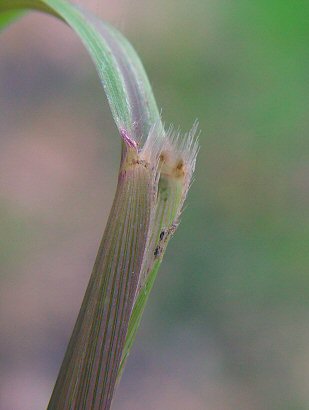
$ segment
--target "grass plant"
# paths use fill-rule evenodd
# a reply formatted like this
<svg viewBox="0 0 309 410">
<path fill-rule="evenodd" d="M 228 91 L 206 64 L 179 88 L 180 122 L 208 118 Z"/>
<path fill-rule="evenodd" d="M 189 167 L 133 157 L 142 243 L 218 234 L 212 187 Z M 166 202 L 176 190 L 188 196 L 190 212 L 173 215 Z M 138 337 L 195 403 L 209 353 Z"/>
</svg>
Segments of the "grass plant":
<svg viewBox="0 0 309 410">
<path fill-rule="evenodd" d="M 169 240 L 177 228 L 183 205 L 189 189 L 195 164 L 198 147 L 196 136 L 197 124 L 186 134 L 182 136 L 171 128 L 165 129 L 145 71 L 139 58 L 129 42 L 113 27 L 89 12 L 64 0 L 0 0 L 0 31 L 30 9 L 46 12 L 62 20 L 74 30 L 87 49 L 95 64 L 109 103 L 110 108 L 122 141 L 121 157 L 117 189 L 107 224 L 90 279 L 74 329 L 48 406 L 49 410 L 90 409 L 110 409 L 115 387 L 120 378 L 142 316 L 143 311 L 154 282 Z"/>
</svg>

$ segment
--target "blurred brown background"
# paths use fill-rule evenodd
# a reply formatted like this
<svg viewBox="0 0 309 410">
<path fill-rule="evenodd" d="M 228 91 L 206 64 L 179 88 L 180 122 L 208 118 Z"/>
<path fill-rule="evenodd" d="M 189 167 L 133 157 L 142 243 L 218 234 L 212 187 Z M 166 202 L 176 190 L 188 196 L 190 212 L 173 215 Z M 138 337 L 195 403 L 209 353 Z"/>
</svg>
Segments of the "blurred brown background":
<svg viewBox="0 0 309 410">
<path fill-rule="evenodd" d="M 165 121 L 187 130 L 196 118 L 200 120 L 201 144 L 195 179 L 179 230 L 170 245 L 114 402 L 114 410 L 309 410 L 309 294 L 308 141 L 309 1 L 182 0 L 154 1 L 126 0 L 78 0 L 125 33 L 142 57 Z M 38 410 L 46 407 L 86 286 L 113 197 L 120 153 L 120 142 L 93 64 L 75 35 L 59 21 L 38 13 L 31 13 L 0 35 L 0 319 L 1 339 L 0 410 Z"/>
</svg>

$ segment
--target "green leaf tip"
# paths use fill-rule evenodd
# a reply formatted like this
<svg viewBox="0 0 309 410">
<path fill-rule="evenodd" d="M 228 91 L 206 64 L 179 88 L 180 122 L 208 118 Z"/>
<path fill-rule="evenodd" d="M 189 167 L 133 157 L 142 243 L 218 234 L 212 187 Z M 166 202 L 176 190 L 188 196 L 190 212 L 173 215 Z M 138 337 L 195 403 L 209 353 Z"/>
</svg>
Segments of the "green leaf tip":
<svg viewBox="0 0 309 410">
<path fill-rule="evenodd" d="M 0 0 L 0 28 L 4 27 L 16 17 L 20 11 L 32 8 L 52 14 L 67 23 L 77 34 L 91 55 L 100 77 L 116 124 L 122 141 L 122 150 L 117 188 L 107 224 L 90 279 L 72 335 L 48 406 L 48 410 L 67 410 L 78 409 L 109 410 L 111 405 L 114 391 L 119 380 L 132 345 L 147 301 L 168 243 L 178 226 L 185 199 L 191 183 L 198 151 L 197 123 L 183 136 L 171 126 L 166 132 L 163 124 L 146 74 L 139 58 L 129 42 L 114 28 L 87 11 L 64 0 Z"/>
</svg>

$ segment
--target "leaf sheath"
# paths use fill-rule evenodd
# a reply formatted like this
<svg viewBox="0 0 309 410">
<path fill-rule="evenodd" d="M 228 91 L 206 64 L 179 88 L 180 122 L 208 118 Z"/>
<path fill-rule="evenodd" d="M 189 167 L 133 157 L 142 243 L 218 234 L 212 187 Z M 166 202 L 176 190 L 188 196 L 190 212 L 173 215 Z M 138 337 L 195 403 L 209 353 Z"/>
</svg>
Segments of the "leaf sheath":
<svg viewBox="0 0 309 410">
<path fill-rule="evenodd" d="M 136 163 L 122 168 L 119 176 L 117 192 L 115 198 L 91 277 L 77 321 L 49 404 L 48 410 L 91 409 L 109 409 L 114 389 L 131 311 L 141 269 L 148 233 L 153 196 L 153 178 L 149 169 L 143 165 Z"/>
</svg>

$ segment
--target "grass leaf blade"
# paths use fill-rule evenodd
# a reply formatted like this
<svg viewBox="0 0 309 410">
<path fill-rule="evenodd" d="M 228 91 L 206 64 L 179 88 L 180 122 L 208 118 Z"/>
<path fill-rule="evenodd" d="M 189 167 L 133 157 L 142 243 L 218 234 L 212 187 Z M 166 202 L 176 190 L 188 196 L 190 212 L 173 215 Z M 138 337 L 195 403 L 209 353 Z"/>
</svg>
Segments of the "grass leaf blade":
<svg viewBox="0 0 309 410">
<path fill-rule="evenodd" d="M 106 94 L 116 124 L 120 132 L 124 129 L 131 137 L 138 141 L 146 138 L 151 126 L 155 123 L 161 124 L 160 116 L 151 88 L 148 78 L 138 56 L 128 42 L 118 31 L 89 12 L 64 0 L 0 0 L 0 13 L 18 9 L 36 9 L 54 15 L 63 20 L 75 31 L 89 52 L 95 64 Z"/>
</svg>

